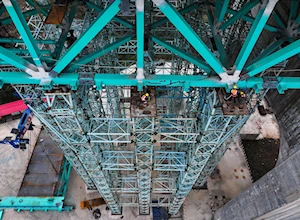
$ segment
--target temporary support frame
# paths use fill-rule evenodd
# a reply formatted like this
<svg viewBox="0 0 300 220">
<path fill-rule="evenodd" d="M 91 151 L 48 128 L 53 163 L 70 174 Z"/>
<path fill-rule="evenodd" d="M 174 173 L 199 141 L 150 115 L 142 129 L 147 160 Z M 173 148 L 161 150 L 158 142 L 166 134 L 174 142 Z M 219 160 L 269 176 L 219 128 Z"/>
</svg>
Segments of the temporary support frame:
<svg viewBox="0 0 300 220">
<path fill-rule="evenodd" d="M 226 142 L 241 126 L 246 120 L 248 116 L 223 115 L 218 105 L 215 89 L 224 88 L 228 93 L 234 84 L 243 90 L 259 92 L 264 89 L 276 89 L 282 94 L 286 89 L 300 89 L 300 77 L 274 76 L 256 76 L 268 68 L 286 61 L 293 56 L 300 53 L 298 36 L 300 18 L 295 11 L 296 3 L 292 3 L 288 22 L 281 18 L 275 8 L 276 0 L 266 0 L 258 13 L 250 15 L 259 4 L 260 0 L 253 0 L 238 7 L 229 0 L 217 0 L 215 4 L 207 3 L 208 12 L 199 7 L 206 3 L 198 2 L 188 5 L 182 1 L 153 0 L 152 10 L 147 10 L 151 2 L 147 1 L 146 6 L 143 0 L 131 2 L 127 14 L 120 0 L 106 1 L 100 6 L 88 1 L 86 3 L 88 13 L 83 21 L 72 19 L 76 10 L 75 3 L 68 17 L 76 33 L 77 41 L 68 49 L 64 45 L 71 24 L 67 24 L 64 32 L 60 35 L 51 36 L 38 30 L 43 18 L 35 26 L 29 21 L 27 26 L 25 18 L 36 12 L 38 6 L 42 15 L 47 16 L 50 7 L 37 5 L 31 0 L 26 0 L 34 9 L 21 13 L 15 0 L 6 0 L 6 7 L 12 16 L 2 20 L 2 24 L 12 21 L 16 24 L 22 39 L 10 38 L 0 38 L 0 42 L 11 45 L 25 43 L 28 48 L 20 50 L 22 57 L 16 55 L 15 49 L 0 48 L 0 88 L 5 84 L 12 84 L 23 99 L 34 104 L 33 110 L 81 177 L 89 189 L 98 189 L 110 207 L 113 214 L 120 214 L 123 206 L 138 206 L 141 214 L 149 214 L 151 206 L 169 207 L 169 214 L 176 214 L 195 181 L 200 187 L 204 184 L 226 148 Z M 162 105 L 157 117 L 128 118 L 128 110 L 130 94 L 124 95 L 133 87 L 137 87 L 139 92 L 145 92 L 145 87 L 157 87 L 156 95 L 161 97 Z M 248 58 L 262 33 L 263 29 L 275 33 L 290 33 L 284 35 L 247 63 Z M 224 67 L 224 59 L 232 55 L 230 46 L 226 39 L 240 37 L 233 32 L 244 34 L 243 39 L 232 39 L 239 42 L 242 48 L 234 65 Z M 198 23 L 201 19 L 193 19 L 192 13 L 209 15 L 210 22 Z M 252 25 L 247 35 L 238 26 L 246 21 L 244 27 Z M 267 24 L 267 20 L 272 15 L 278 24 L 274 25 Z M 49 67 L 42 75 L 40 67 L 44 61 Z M 209 12 L 215 9 L 215 17 Z M 150 47 L 145 51 L 145 42 Z M 171 101 L 164 100 L 166 94 Z M 281 49 L 285 42 L 290 44 Z M 216 54 L 222 55 L 221 62 Z M 177 90 L 170 94 L 167 90 Z M 235 72 L 241 79 L 234 77 Z M 34 20 L 36 14 L 29 18 Z M 130 173 L 124 176 L 123 171 Z M 209 41 L 214 36 L 214 42 Z M 53 58 L 52 51 L 56 54 Z"/>
</svg>

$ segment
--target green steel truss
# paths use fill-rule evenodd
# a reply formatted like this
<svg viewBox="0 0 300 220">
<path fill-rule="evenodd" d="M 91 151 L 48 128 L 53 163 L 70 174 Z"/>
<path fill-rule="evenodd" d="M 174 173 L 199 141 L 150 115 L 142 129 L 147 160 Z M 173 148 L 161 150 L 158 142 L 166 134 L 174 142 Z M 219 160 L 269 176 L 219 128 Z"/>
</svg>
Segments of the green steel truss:
<svg viewBox="0 0 300 220">
<path fill-rule="evenodd" d="M 17 30 L 10 36 L 4 34 L 0 36 L 0 87 L 11 83 L 22 99 L 26 101 L 70 162 L 77 173 L 84 181 L 88 189 L 97 189 L 104 198 L 113 214 L 121 214 L 123 207 L 131 206 L 138 207 L 141 214 L 148 215 L 152 206 L 166 206 L 171 214 L 177 213 L 192 187 L 202 187 L 233 139 L 250 115 L 223 115 L 217 93 L 219 89 L 230 90 L 235 84 L 248 94 L 247 107 L 251 113 L 269 89 L 276 89 L 282 94 L 286 89 L 300 89 L 300 75 L 289 75 L 289 60 L 300 54 L 299 35 L 300 16 L 294 1 L 289 5 L 287 17 L 282 11 L 276 0 L 230 0 L 203 1 L 169 0 L 137 1 L 105 0 L 73 1 L 69 6 L 61 25 L 45 24 L 44 20 L 50 12 L 52 5 L 48 0 L 27 0 L 28 7 L 21 10 L 16 0 L 5 0 L 1 6 L 0 13 L 6 13 L 0 21 L 3 28 L 13 22 Z M 157 117 L 138 118 L 131 114 L 131 87 L 137 87 L 141 92 L 148 87 L 155 87 Z M 79 4 L 86 8 L 84 15 L 76 12 Z M 69 30 L 73 31 L 75 40 L 71 46 Z"/>
</svg>

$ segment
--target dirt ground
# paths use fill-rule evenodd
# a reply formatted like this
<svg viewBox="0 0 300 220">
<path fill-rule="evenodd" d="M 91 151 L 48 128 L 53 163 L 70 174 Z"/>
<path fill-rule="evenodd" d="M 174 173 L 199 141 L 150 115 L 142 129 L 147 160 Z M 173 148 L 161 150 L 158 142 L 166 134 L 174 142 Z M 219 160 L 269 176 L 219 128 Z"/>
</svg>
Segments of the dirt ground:
<svg viewBox="0 0 300 220">
<path fill-rule="evenodd" d="M 279 152 L 280 140 L 276 139 L 264 138 L 265 139 L 257 140 L 242 140 L 247 159 L 251 172 L 253 179 L 254 182 L 260 178 L 264 175 L 269 171 L 274 168 L 277 161 Z"/>
</svg>

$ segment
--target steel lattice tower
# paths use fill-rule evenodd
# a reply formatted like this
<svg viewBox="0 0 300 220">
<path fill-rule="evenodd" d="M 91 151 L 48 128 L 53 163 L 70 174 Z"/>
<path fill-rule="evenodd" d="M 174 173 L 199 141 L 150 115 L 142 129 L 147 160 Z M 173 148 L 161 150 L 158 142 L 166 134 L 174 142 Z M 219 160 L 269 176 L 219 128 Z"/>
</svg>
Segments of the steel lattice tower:
<svg viewBox="0 0 300 220">
<path fill-rule="evenodd" d="M 39 1 L 26 0 L 27 4 L 22 10 L 17 0 L 3 0 L 0 9 L 2 27 L 14 23 L 16 30 L 15 36 L 0 36 L 0 86 L 11 83 L 19 95 L 29 106 L 42 123 L 88 188 L 99 190 L 113 214 L 122 214 L 122 207 L 132 206 L 138 208 L 141 215 L 148 215 L 152 206 L 167 207 L 170 215 L 177 213 L 191 189 L 203 186 L 227 148 L 229 143 L 249 117 L 269 89 L 276 89 L 282 94 L 286 89 L 300 89 L 300 78 L 284 74 L 289 58 L 300 53 L 299 27 L 300 19 L 298 1 L 290 1 L 289 18 L 283 18 L 276 0 L 252 1 L 238 0 L 194 1 L 184 0 L 135 0 L 91 0 L 82 2 L 77 0 L 65 5 L 65 11 L 59 24 L 50 21 L 51 14 L 58 5 L 47 0 Z M 230 110 L 235 105 L 224 99 L 234 85 L 248 94 L 239 110 Z M 150 103 L 141 103 L 140 96 L 148 91 L 151 95 Z M 79 7 L 84 8 L 84 15 L 78 11 Z M 274 39 L 268 43 L 267 38 Z"/>
</svg>

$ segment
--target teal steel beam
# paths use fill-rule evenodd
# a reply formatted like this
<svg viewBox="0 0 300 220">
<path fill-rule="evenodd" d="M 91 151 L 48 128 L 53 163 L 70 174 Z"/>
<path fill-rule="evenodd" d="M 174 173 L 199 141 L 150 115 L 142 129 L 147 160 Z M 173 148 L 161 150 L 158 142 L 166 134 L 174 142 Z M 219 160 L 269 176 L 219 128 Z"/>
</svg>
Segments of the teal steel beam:
<svg viewBox="0 0 300 220">
<path fill-rule="evenodd" d="M 0 43 L 23 43 L 25 42 L 21 39 L 7 38 L 0 38 Z M 54 40 L 48 40 L 36 39 L 35 42 L 39 44 L 54 44 L 57 42 Z"/>
<path fill-rule="evenodd" d="M 292 0 L 291 3 L 290 11 L 289 16 L 289 21 L 292 22 L 296 19 L 298 8 L 299 10 L 299 0 Z"/>
<path fill-rule="evenodd" d="M 214 20 L 216 20 L 217 21 L 220 15 L 220 13 L 222 9 L 222 0 L 217 0 L 215 1 L 215 5 Z"/>
<path fill-rule="evenodd" d="M 26 1 L 30 6 L 39 11 L 42 15 L 47 16 L 48 16 L 48 13 L 52 6 L 53 5 L 46 5 L 46 6 L 38 4 L 35 0 L 26 0 Z"/>
<path fill-rule="evenodd" d="M 246 77 L 251 77 L 281 62 L 299 53 L 300 53 L 300 40 L 298 40 L 279 50 L 272 54 L 262 59 L 246 68 L 247 72 Z"/>
<path fill-rule="evenodd" d="M 278 28 L 268 24 L 267 23 L 264 27 L 264 29 L 269 31 L 272 32 L 278 32 L 279 30 Z M 254 18 L 247 15 L 243 15 L 241 18 L 241 19 L 251 23 L 252 23 L 256 20 Z M 228 8 L 227 11 L 230 14 L 234 15 L 239 12 Z"/>
<path fill-rule="evenodd" d="M 116 16 L 111 20 L 113 20 L 131 29 L 135 28 L 134 27 L 134 25 L 130 22 L 129 22 L 124 19 L 117 16 Z M 103 10 L 103 9 L 93 3 L 89 1 L 87 1 L 85 2 L 87 6 L 101 13 Z"/>
<path fill-rule="evenodd" d="M 231 25 L 236 21 L 242 17 L 242 16 L 246 14 L 254 7 L 259 3 L 260 3 L 260 0 L 253 0 L 251 1 L 246 3 L 239 11 L 239 12 L 234 15 L 220 26 L 220 29 L 223 30 L 227 28 L 227 27 Z"/>
<path fill-rule="evenodd" d="M 278 0 L 265 0 L 265 3 L 268 1 L 268 3 L 266 4 L 262 4 L 262 5 L 251 28 L 242 47 L 234 64 L 236 68 L 235 73 L 236 75 L 240 75 L 240 71 L 241 72 L 253 49 L 265 25 L 278 1 Z"/>
<path fill-rule="evenodd" d="M 298 24 L 300 23 L 300 13 L 295 20 L 295 23 Z"/>
<path fill-rule="evenodd" d="M 106 25 L 119 11 L 119 5 L 121 0 L 116 0 L 113 2 L 102 11 L 99 15 L 89 27 L 73 44 L 61 58 L 56 62 L 55 67 L 51 70 L 50 75 L 51 77 L 55 77 L 63 71 L 70 63 L 82 50 Z"/>
<path fill-rule="evenodd" d="M 206 8 L 209 24 L 210 24 L 213 35 L 214 41 L 218 52 L 220 57 L 220 62 L 221 60 L 222 65 L 226 67 L 227 62 L 228 64 L 227 54 L 225 50 L 224 46 L 222 43 L 222 39 L 220 35 L 219 35 L 217 31 L 218 31 L 215 25 L 215 20 L 212 14 L 212 12 L 209 6 L 206 7 Z"/>
<path fill-rule="evenodd" d="M 275 8 L 273 15 L 273 19 L 274 18 L 276 22 L 279 26 L 281 29 L 281 30 L 285 30 L 287 28 L 287 24 L 285 24 L 284 19 L 280 16 L 280 12 L 279 14 Z"/>
<path fill-rule="evenodd" d="M 230 2 L 230 0 L 224 0 L 223 4 L 222 5 L 222 9 L 221 7 L 220 13 L 218 18 L 218 22 L 222 22 L 224 20 L 228 6 Z"/>
<path fill-rule="evenodd" d="M 25 18 L 29 17 L 38 13 L 39 12 L 35 9 L 31 10 L 30 10 L 23 13 L 24 18 Z M 1 19 L 0 22 L 2 25 L 6 25 L 11 23 L 12 22 L 13 22 L 11 18 L 12 17 L 8 17 Z"/>
<path fill-rule="evenodd" d="M 64 197 L 1 197 L 0 202 L 0 209 L 15 209 L 19 212 L 23 210 L 34 211 L 68 211 L 72 210 L 74 208 L 71 206 L 63 206 Z"/>
<path fill-rule="evenodd" d="M 174 9 L 170 3 L 164 0 L 153 0 L 153 1 L 157 6 L 178 30 L 188 41 L 203 58 L 222 79 L 224 75 L 228 76 L 227 75 L 224 68 L 220 62 L 205 44 L 191 27 L 178 12 Z"/>
<path fill-rule="evenodd" d="M 59 183 L 57 187 L 60 187 L 57 189 L 57 193 L 56 191 L 55 196 L 61 196 L 65 197 L 69 180 L 72 168 L 72 165 L 70 161 L 69 161 L 64 157 L 63 163 L 61 167 L 61 171 L 59 177 Z"/>
<path fill-rule="evenodd" d="M 6 49 L 0 46 L 0 59 L 21 70 L 25 71 L 25 72 L 33 77 L 37 74 L 36 73 L 38 70 L 34 65 L 22 58 L 18 56 Z"/>
<path fill-rule="evenodd" d="M 144 11 L 144 0 L 136 0 L 136 26 L 137 46 L 137 50 L 136 54 L 137 60 L 137 79 L 140 81 L 144 79 L 144 42 L 145 34 Z"/>
<path fill-rule="evenodd" d="M 29 51 L 25 49 L 11 48 L 7 48 L 7 50 L 15 54 L 28 54 L 29 52 Z M 40 50 L 41 54 L 45 54 L 50 55 L 53 53 L 49 50 Z"/>
<path fill-rule="evenodd" d="M 76 14 L 79 3 L 79 0 L 75 0 L 77 1 L 73 1 L 72 4 L 71 9 L 70 9 L 67 21 L 63 28 L 63 30 L 57 43 L 53 54 L 55 59 L 57 59 L 59 58 L 64 47 L 64 44 L 66 40 L 70 29 L 74 18 L 75 18 L 75 14 Z"/>
<path fill-rule="evenodd" d="M 28 49 L 28 50 L 32 57 L 35 64 L 40 72 L 40 77 L 42 77 L 46 76 L 43 65 L 42 60 L 42 56 L 33 36 L 21 11 L 16 0 L 8 0 L 3 2 L 17 29 Z"/>
<path fill-rule="evenodd" d="M 163 86 L 174 87 L 184 87 L 188 89 L 189 87 L 218 88 L 226 88 L 228 87 L 227 83 L 223 82 L 217 77 L 210 77 L 197 75 L 197 76 L 164 75 L 154 75 L 152 76 L 148 76 L 143 82 L 143 86 L 155 86 L 159 87 Z M 103 88 L 105 86 L 138 86 L 139 84 L 134 75 L 106 74 L 95 74 L 94 79 L 93 77 L 94 83 L 98 90 Z M 45 82 L 41 79 L 32 78 L 27 74 L 23 72 L 10 72 L 8 75 L 7 72 L 0 72 L 0 85 L 2 86 L 5 84 L 18 84 L 22 85 L 26 84 L 31 85 L 43 85 Z M 48 83 L 51 85 L 69 85 L 72 89 L 76 90 L 79 83 L 79 73 L 62 73 L 59 77 L 53 78 L 51 82 Z M 246 80 L 237 82 L 238 87 L 242 89 L 252 88 L 258 91 L 263 88 L 269 88 L 264 86 L 264 77 L 253 77 Z M 300 89 L 300 77 L 283 77 L 280 79 L 286 79 L 283 82 L 286 89 Z M 289 88 L 288 82 L 295 82 Z M 281 83 L 278 79 L 278 84 L 280 87 Z M 277 77 L 274 77 L 275 82 L 276 81 Z"/>
<path fill-rule="evenodd" d="M 192 11 L 197 9 L 198 8 L 202 5 L 203 5 L 203 2 L 196 2 L 194 3 L 193 3 L 183 9 L 179 10 L 178 12 L 182 15 L 184 15 Z M 169 21 L 168 18 L 164 18 L 166 17 L 162 18 L 153 23 L 150 24 L 149 27 L 150 30 L 157 28 L 161 26 Z"/>
<path fill-rule="evenodd" d="M 1 1 L 0 8 L 0 16 L 4 13 L 6 9 L 5 8 L 5 7 Z"/>
<path fill-rule="evenodd" d="M 265 49 L 255 58 L 248 63 L 246 67 L 247 68 L 254 63 L 255 63 L 265 57 L 269 55 L 275 51 L 282 46 L 283 43 L 286 42 L 286 38 L 284 37 L 276 41 L 274 41 Z"/>
<path fill-rule="evenodd" d="M 69 72 L 73 72 L 81 66 L 86 64 L 94 60 L 95 59 L 100 57 L 106 54 L 124 44 L 132 39 L 135 35 L 136 34 L 129 34 L 112 43 L 107 45 L 100 49 L 90 54 L 75 61 L 70 64 L 70 68 L 66 70 Z"/>
<path fill-rule="evenodd" d="M 176 47 L 155 36 L 151 36 L 152 41 L 162 46 L 167 49 L 173 53 L 186 60 L 192 63 L 200 68 L 206 72 L 209 73 L 211 72 L 211 69 L 206 63 L 199 59 Z"/>
</svg>

